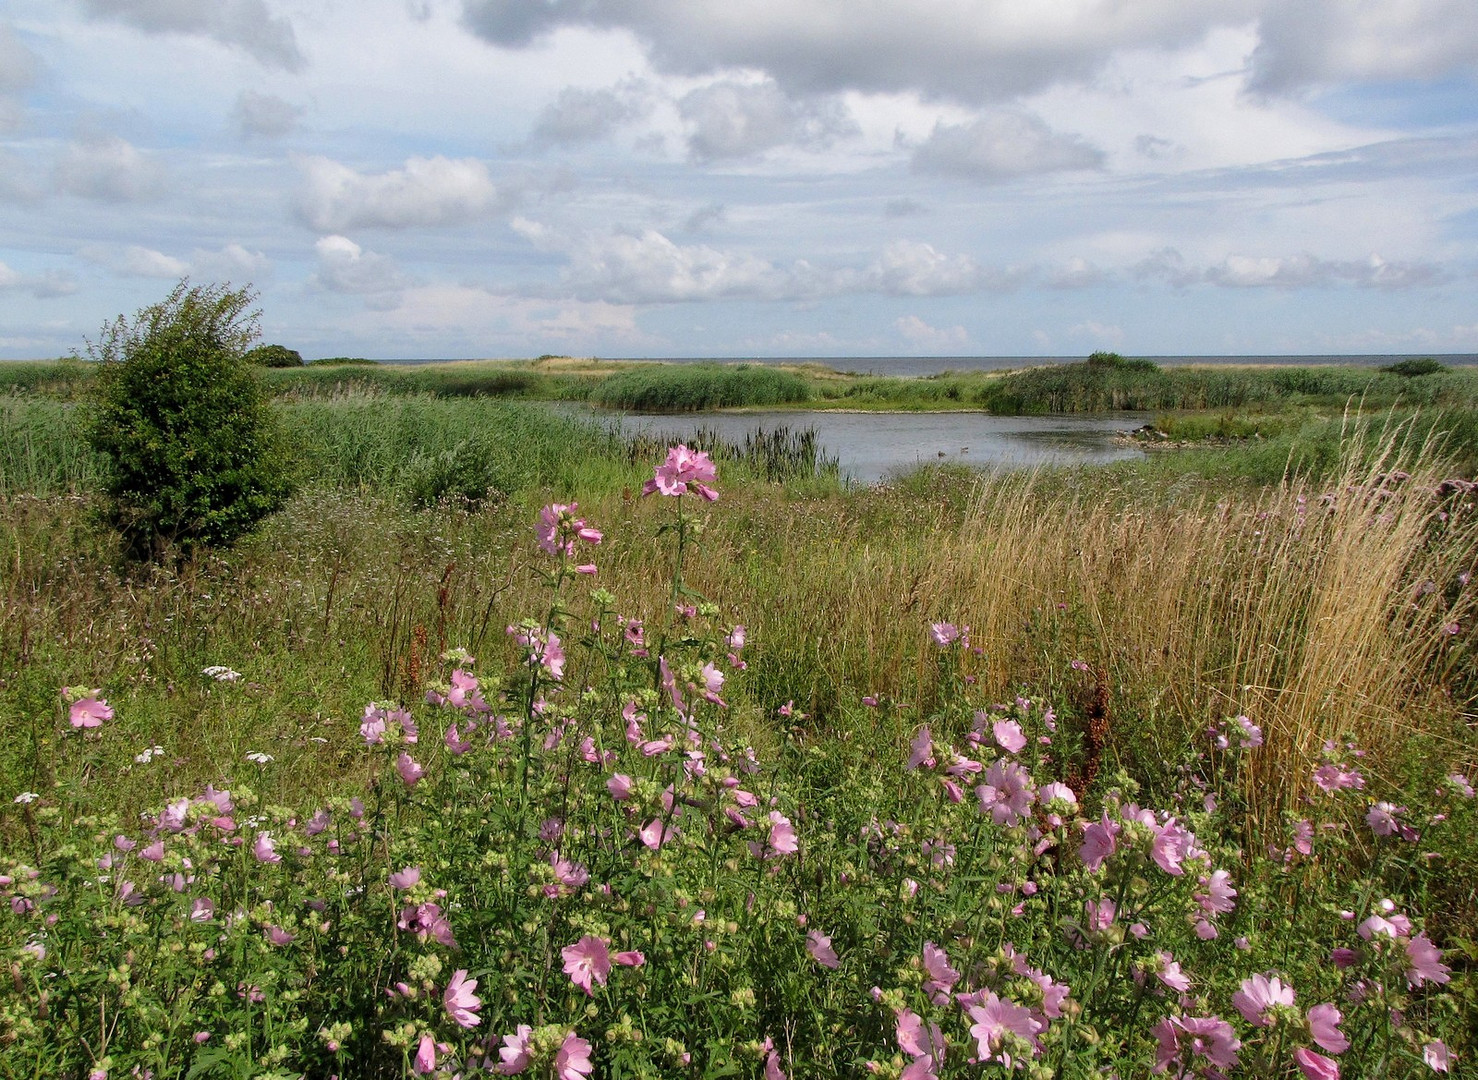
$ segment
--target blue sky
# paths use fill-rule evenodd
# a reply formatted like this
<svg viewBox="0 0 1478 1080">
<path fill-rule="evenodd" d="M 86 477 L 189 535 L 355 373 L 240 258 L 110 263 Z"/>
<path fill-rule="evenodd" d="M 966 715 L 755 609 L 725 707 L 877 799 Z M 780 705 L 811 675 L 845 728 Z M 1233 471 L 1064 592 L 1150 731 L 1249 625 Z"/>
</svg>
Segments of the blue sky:
<svg viewBox="0 0 1478 1080">
<path fill-rule="evenodd" d="M 162 298 L 178 278 L 251 284 L 260 292 L 264 336 L 313 356 L 744 355 L 1075 355 L 1106 347 L 1137 355 L 1478 351 L 1478 7 L 1469 0 L 621 0 L 8 0 L 0 10 L 0 357 L 54 356 L 80 348 L 105 320 Z"/>
</svg>

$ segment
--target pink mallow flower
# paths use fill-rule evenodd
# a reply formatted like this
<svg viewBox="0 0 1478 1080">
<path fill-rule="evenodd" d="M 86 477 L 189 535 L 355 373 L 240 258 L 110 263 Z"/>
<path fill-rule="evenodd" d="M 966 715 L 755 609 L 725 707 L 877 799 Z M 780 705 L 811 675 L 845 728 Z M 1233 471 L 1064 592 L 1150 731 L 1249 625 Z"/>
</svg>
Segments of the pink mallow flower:
<svg viewBox="0 0 1478 1080">
<path fill-rule="evenodd" d="M 642 496 L 657 493 L 667 496 L 680 496 L 686 494 L 690 488 L 708 502 L 716 501 L 719 495 L 710 485 L 716 481 L 716 468 L 706 452 L 691 450 L 682 444 L 669 449 L 666 460 L 656 468 L 654 477 L 643 486 Z"/>
<path fill-rule="evenodd" d="M 258 832 L 252 851 L 256 861 L 263 863 L 281 863 L 282 856 L 275 851 L 275 843 L 268 832 Z"/>
<path fill-rule="evenodd" d="M 1343 1018 L 1337 1007 L 1332 1004 L 1320 1004 L 1309 1008 L 1306 1020 L 1311 1036 L 1317 1045 L 1331 1053 L 1340 1054 L 1350 1047 L 1349 1039 L 1337 1027 Z"/>
<path fill-rule="evenodd" d="M 443 993 L 443 1004 L 447 1013 L 454 1022 L 464 1029 L 468 1029 L 478 1026 L 481 1018 L 477 1014 L 483 1002 L 475 993 L 479 980 L 467 978 L 468 973 L 466 969 L 457 969 L 453 974 Z"/>
<path fill-rule="evenodd" d="M 69 712 L 69 720 L 72 728 L 87 729 L 99 727 L 103 722 L 111 720 L 114 716 L 114 711 L 105 700 L 95 696 L 87 696 L 71 704 Z"/>
<path fill-rule="evenodd" d="M 435 1041 L 430 1034 L 426 1034 L 420 1039 L 417 1052 L 413 1062 L 413 1070 L 418 1074 L 424 1075 L 432 1073 L 436 1067 L 437 1058 Z"/>
<path fill-rule="evenodd" d="M 831 938 L 817 930 L 813 929 L 807 934 L 806 949 L 811 956 L 820 966 L 834 970 L 840 967 L 840 960 L 832 946 Z"/>
<path fill-rule="evenodd" d="M 421 880 L 421 870 L 417 867 L 407 867 L 389 875 L 389 884 L 394 888 L 402 890 L 411 888 Z"/>
<path fill-rule="evenodd" d="M 1179 1066 L 1177 1076 L 1194 1069 L 1198 1058 L 1205 1058 L 1215 1069 L 1225 1070 L 1235 1066 L 1241 1044 L 1230 1024 L 1216 1017 L 1196 1017 L 1175 1016 L 1163 1018 L 1151 1031 L 1157 1042 L 1156 1063 L 1151 1072 L 1164 1073 L 1172 1064 Z"/>
<path fill-rule="evenodd" d="M 922 962 L 927 977 L 921 989 L 937 1004 L 948 1003 L 949 995 L 960 976 L 959 972 L 950 965 L 947 954 L 931 941 L 925 941 L 922 951 Z"/>
<path fill-rule="evenodd" d="M 575 1032 L 570 1031 L 556 1054 L 554 1065 L 557 1080 L 583 1080 L 593 1072 L 590 1042 L 576 1036 Z"/>
<path fill-rule="evenodd" d="M 1441 1039 L 1423 1044 L 1423 1060 L 1433 1072 L 1449 1073 L 1454 1056 Z"/>
<path fill-rule="evenodd" d="M 955 624 L 947 622 L 931 623 L 930 632 L 931 639 L 936 646 L 943 648 L 948 646 L 960 638 L 960 630 Z"/>
<path fill-rule="evenodd" d="M 532 1028 L 528 1025 L 518 1025 L 514 1034 L 503 1036 L 503 1046 L 499 1048 L 499 1054 L 502 1060 L 494 1071 L 504 1075 L 513 1075 L 523 1073 L 531 1063 L 531 1059 L 529 1043 L 532 1035 Z"/>
<path fill-rule="evenodd" d="M 1270 977 L 1259 974 L 1243 981 L 1239 990 L 1232 995 L 1232 1003 L 1248 1023 L 1256 1027 L 1267 1027 L 1270 1022 L 1269 1014 L 1274 1006 L 1293 1006 L 1296 994 L 1293 988 L 1282 983 L 1277 976 Z"/>
<path fill-rule="evenodd" d="M 979 1004 L 970 1006 L 966 1011 L 968 1018 L 974 1021 L 969 1030 L 977 1042 L 976 1056 L 983 1061 L 999 1056 L 1007 1035 L 1013 1034 L 1029 1040 L 1046 1026 L 1034 1017 L 1029 1009 L 987 991 Z"/>
<path fill-rule="evenodd" d="M 1027 744 L 1027 739 L 1018 722 L 1014 720 L 1004 719 L 994 721 L 992 725 L 992 734 L 998 745 L 1010 753 L 1019 753 Z"/>
<path fill-rule="evenodd" d="M 932 735 L 929 727 L 925 724 L 918 731 L 910 744 L 911 753 L 905 767 L 910 771 L 922 765 L 931 766 L 935 763 L 932 754 Z"/>
<path fill-rule="evenodd" d="M 401 751 L 397 757 L 396 766 L 397 771 L 407 787 L 412 788 L 421 780 L 425 772 L 424 768 L 412 758 L 405 751 Z"/>
<path fill-rule="evenodd" d="M 895 1034 L 900 1049 L 914 1060 L 901 1073 L 900 1080 L 932 1080 L 937 1076 L 936 1067 L 943 1063 L 946 1046 L 941 1029 L 934 1023 L 926 1024 L 922 1018 L 908 1009 L 903 1009 L 897 1016 Z"/>
<path fill-rule="evenodd" d="M 1303 1076 L 1308 1080 L 1339 1080 L 1339 1065 L 1334 1060 L 1304 1047 L 1294 1049 L 1293 1058 Z"/>
<path fill-rule="evenodd" d="M 1426 982 L 1441 984 L 1448 983 L 1450 976 L 1450 968 L 1441 962 L 1442 952 L 1434 945 L 1424 931 L 1407 941 L 1405 949 L 1408 964 L 1405 974 L 1408 985 L 1413 988 L 1421 986 Z"/>
<path fill-rule="evenodd" d="M 1014 826 L 1029 815 L 1036 795 L 1029 773 L 1017 762 L 997 758 L 986 772 L 983 783 L 975 788 L 982 813 L 989 813 L 995 825 Z"/>
<path fill-rule="evenodd" d="M 1188 857 L 1194 846 L 1195 836 L 1177 823 L 1172 816 L 1163 825 L 1154 827 L 1155 833 L 1150 852 L 1151 858 L 1164 872 L 1173 876 L 1181 876 L 1184 872 L 1181 866 L 1182 860 Z"/>
<path fill-rule="evenodd" d="M 563 948 L 560 953 L 564 961 L 563 971 L 570 976 L 573 983 L 593 997 L 592 984 L 605 985 L 612 966 L 607 942 L 601 938 L 585 935 L 575 944 Z"/>
<path fill-rule="evenodd" d="M 1122 828 L 1119 822 L 1111 820 L 1105 811 L 1100 822 L 1083 824 L 1084 838 L 1078 854 L 1089 871 L 1096 872 L 1102 867 L 1107 858 L 1115 853 L 1117 846 L 1116 839 Z"/>
</svg>

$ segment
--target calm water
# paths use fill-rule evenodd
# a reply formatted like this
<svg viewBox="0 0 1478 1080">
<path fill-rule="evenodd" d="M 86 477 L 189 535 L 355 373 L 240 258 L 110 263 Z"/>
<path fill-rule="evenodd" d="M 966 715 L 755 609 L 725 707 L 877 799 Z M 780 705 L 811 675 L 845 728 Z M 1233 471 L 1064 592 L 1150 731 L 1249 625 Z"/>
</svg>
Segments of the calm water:
<svg viewBox="0 0 1478 1080">
<path fill-rule="evenodd" d="M 1114 445 L 1113 435 L 1146 424 L 1151 414 L 1123 412 L 1085 416 L 1001 417 L 980 413 L 849 413 L 830 411 L 715 413 L 682 416 L 604 413 L 580 410 L 619 423 L 623 431 L 642 429 L 678 442 L 688 437 L 697 427 L 716 431 L 727 440 L 740 441 L 754 429 L 815 427 L 826 452 L 837 457 L 845 475 L 856 482 L 873 483 L 893 472 L 926 463 L 953 462 L 982 467 L 1027 468 L 1038 465 L 1098 464 L 1140 457 L 1141 450 Z"/>
</svg>

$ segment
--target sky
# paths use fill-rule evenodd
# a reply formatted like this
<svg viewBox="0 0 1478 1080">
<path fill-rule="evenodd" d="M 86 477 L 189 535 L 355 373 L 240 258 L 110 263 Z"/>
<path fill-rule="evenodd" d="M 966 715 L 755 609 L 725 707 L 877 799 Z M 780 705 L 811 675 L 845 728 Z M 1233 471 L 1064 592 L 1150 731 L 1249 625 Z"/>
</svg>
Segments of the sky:
<svg viewBox="0 0 1478 1080">
<path fill-rule="evenodd" d="M 315 357 L 717 356 L 1080 355 L 1101 347 L 1135 355 L 1478 352 L 1478 5 L 1469 0 L 357 0 L 3 0 L 0 4 L 0 358 L 56 356 L 82 350 L 106 321 L 162 299 L 179 279 L 254 288 L 264 337 Z"/>
</svg>

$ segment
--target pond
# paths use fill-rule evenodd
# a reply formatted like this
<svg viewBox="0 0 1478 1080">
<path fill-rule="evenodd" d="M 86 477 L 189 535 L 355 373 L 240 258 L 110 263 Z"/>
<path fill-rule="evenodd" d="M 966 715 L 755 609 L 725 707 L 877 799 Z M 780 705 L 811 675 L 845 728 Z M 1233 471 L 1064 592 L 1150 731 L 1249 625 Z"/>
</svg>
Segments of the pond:
<svg viewBox="0 0 1478 1080">
<path fill-rule="evenodd" d="M 856 482 L 875 483 L 891 473 L 929 463 L 957 463 L 980 467 L 1028 468 L 1040 465 L 1099 464 L 1142 457 L 1143 451 L 1116 443 L 1114 435 L 1141 427 L 1151 414 L 1131 412 L 1023 417 L 994 416 L 979 412 L 894 413 L 823 411 L 723 412 L 676 416 L 591 411 L 594 415 L 617 421 L 623 431 L 642 430 L 680 442 L 698 428 L 716 432 L 727 440 L 740 441 L 753 430 L 814 428 L 827 453 L 838 458 L 844 475 Z"/>
</svg>

